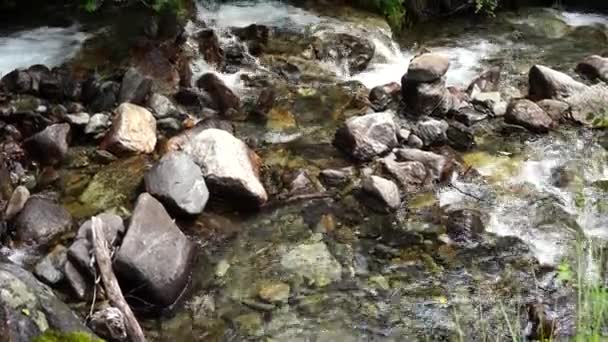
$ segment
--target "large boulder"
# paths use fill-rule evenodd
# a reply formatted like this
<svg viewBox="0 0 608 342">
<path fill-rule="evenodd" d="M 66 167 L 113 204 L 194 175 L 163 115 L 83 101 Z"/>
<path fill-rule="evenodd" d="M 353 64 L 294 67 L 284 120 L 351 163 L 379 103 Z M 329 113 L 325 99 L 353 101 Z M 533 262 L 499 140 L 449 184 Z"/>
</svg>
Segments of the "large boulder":
<svg viewBox="0 0 608 342">
<path fill-rule="evenodd" d="M 426 83 L 440 80 L 448 71 L 450 64 L 449 59 L 445 56 L 433 53 L 425 53 L 416 57 L 410 62 L 406 77 L 408 81 Z"/>
<path fill-rule="evenodd" d="M 207 129 L 200 129 L 196 128 L 170 140 L 168 144 L 170 149 L 180 149 L 191 157 L 200 168 L 211 193 L 220 197 L 230 199 L 238 206 L 261 206 L 267 201 L 268 195 L 258 177 L 259 173 L 259 157 L 243 142 L 227 131 L 213 128 Z"/>
<path fill-rule="evenodd" d="M 364 161 L 370 160 L 376 156 L 380 155 L 389 151 L 398 143 L 396 134 L 398 129 L 390 112 L 379 113 L 369 114 L 348 119 L 342 127 L 337 130 L 334 140 L 334 145 L 352 157 L 359 160 Z"/>
<path fill-rule="evenodd" d="M 608 83 L 608 57 L 604 57 L 596 55 L 593 55 L 586 58 L 577 65 L 576 70 L 578 73 L 587 78 L 593 80 L 599 79 L 600 80 Z"/>
<path fill-rule="evenodd" d="M 516 100 L 510 103 L 505 116 L 505 122 L 522 126 L 533 132 L 540 133 L 546 133 L 553 128 L 554 124 L 551 118 L 542 108 L 532 101 L 523 99 L 524 100 Z"/>
<path fill-rule="evenodd" d="M 42 197 L 33 196 L 28 199 L 24 207 L 16 218 L 14 223 L 15 229 L 15 234 L 18 241 L 30 245 L 41 246 L 46 244 L 70 230 L 72 224 L 72 220 L 71 216 L 67 210 L 50 200 Z"/>
<path fill-rule="evenodd" d="M 366 39 L 345 33 L 322 32 L 317 34 L 317 40 L 313 43 L 315 52 L 317 58 L 323 60 L 330 60 L 347 66 L 350 73 L 355 73 L 360 72 L 366 69 L 373 57 L 375 52 L 375 45 L 370 41 Z"/>
<path fill-rule="evenodd" d="M 533 100 L 537 101 L 549 98 L 560 99 L 568 97 L 578 92 L 585 91 L 588 87 L 582 83 L 575 80 L 566 74 L 541 65 L 534 65 L 529 72 L 529 97 Z"/>
<path fill-rule="evenodd" d="M 169 208 L 176 212 L 181 214 L 192 215 L 200 214 L 203 210 L 209 198 L 209 193 L 200 168 L 194 162 L 191 157 L 186 154 L 179 152 L 171 152 L 166 155 L 149 171 L 145 175 L 145 181 L 146 191 L 156 197 Z"/>
<path fill-rule="evenodd" d="M 116 110 L 116 116 L 113 122 L 110 130 L 106 135 L 101 145 L 101 149 L 106 149 L 118 153 L 130 152 L 141 153 L 149 153 L 153 152 L 157 142 L 156 131 L 156 121 L 152 114 L 145 108 L 129 103 L 122 103 Z"/>
<path fill-rule="evenodd" d="M 9 92 L 22 93 L 27 93 L 32 91 L 32 78 L 26 69 L 16 69 L 3 76 L 0 82 Z"/>
<path fill-rule="evenodd" d="M 33 341 L 45 331 L 50 330 L 66 333 L 77 332 L 92 334 L 89 330 L 69 307 L 55 296 L 51 289 L 37 280 L 32 274 L 16 265 L 5 262 L 0 262 L 0 336 L 2 341 L 27 342 Z"/>
<path fill-rule="evenodd" d="M 149 194 L 144 193 L 139 196 L 126 234 L 114 261 L 114 268 L 119 278 L 122 287 L 137 294 L 142 299 L 152 304 L 164 307 L 169 306 L 175 302 L 186 286 L 189 278 L 191 262 L 194 255 L 194 245 L 181 231 L 159 202 Z"/>
<path fill-rule="evenodd" d="M 226 85 L 215 73 L 208 73 L 203 75 L 202 75 L 196 83 L 198 87 L 206 91 L 211 97 L 214 104 L 213 108 L 217 108 L 220 114 L 228 116 L 232 115 L 232 113 L 240 111 L 240 98 L 231 90 Z"/>
<path fill-rule="evenodd" d="M 32 136 L 24 141 L 24 144 L 29 154 L 37 160 L 46 165 L 54 165 L 60 163 L 64 159 L 67 154 L 69 146 L 70 130 L 70 125 L 66 123 L 62 124 L 55 124 L 47 127 L 42 131 Z"/>
</svg>

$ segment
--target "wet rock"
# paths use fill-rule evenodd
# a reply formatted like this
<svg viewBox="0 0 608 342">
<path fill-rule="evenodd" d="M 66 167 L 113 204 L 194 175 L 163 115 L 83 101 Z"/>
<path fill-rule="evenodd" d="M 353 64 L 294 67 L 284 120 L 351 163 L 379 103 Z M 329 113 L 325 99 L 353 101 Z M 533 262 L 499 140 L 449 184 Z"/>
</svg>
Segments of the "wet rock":
<svg viewBox="0 0 608 342">
<path fill-rule="evenodd" d="M 458 210 L 448 213 L 448 219 L 446 227 L 448 236 L 456 244 L 462 247 L 466 247 L 481 241 L 481 235 L 485 230 L 481 215 L 478 211 L 469 209 L 464 209 L 462 210 Z"/>
<path fill-rule="evenodd" d="M 24 145 L 30 155 L 45 165 L 55 165 L 63 161 L 68 151 L 69 146 L 68 142 L 70 133 L 70 128 L 69 124 L 56 124 L 47 127 L 42 131 L 32 136 L 24 141 Z"/>
<path fill-rule="evenodd" d="M 570 97 L 565 100 L 570 106 L 571 115 L 573 120 L 587 126 L 594 127 L 598 126 L 596 121 L 598 118 L 601 122 L 602 115 L 608 106 L 608 86 L 601 84 L 597 84 L 582 92 L 576 94 Z"/>
<path fill-rule="evenodd" d="M 492 67 L 474 78 L 471 82 L 467 88 L 467 91 L 470 95 L 476 87 L 478 89 L 482 92 L 495 92 L 499 90 L 501 71 L 501 67 Z"/>
<path fill-rule="evenodd" d="M 39 92 L 41 97 L 58 101 L 68 99 L 74 100 L 80 98 L 82 89 L 80 84 L 76 81 L 71 73 L 67 69 L 59 68 L 55 68 L 49 73 L 42 74 L 39 83 Z"/>
<path fill-rule="evenodd" d="M 427 171 L 425 167 L 421 162 L 415 161 L 398 162 L 394 155 L 389 155 L 381 161 L 385 171 L 393 177 L 399 184 L 402 189 L 407 193 L 412 193 L 420 190 L 427 186 L 428 182 Z"/>
<path fill-rule="evenodd" d="M 196 215 L 202 212 L 209 198 L 209 193 L 200 169 L 188 155 L 180 152 L 170 152 L 161 159 L 151 170 L 146 173 L 145 178 L 146 191 L 156 197 L 168 207 L 181 214 L 190 215 Z"/>
<path fill-rule="evenodd" d="M 455 106 L 453 97 L 445 86 L 445 78 L 431 82 L 417 82 L 407 79 L 407 73 L 402 79 L 402 89 L 401 87 L 402 98 L 406 106 L 405 111 L 410 115 L 417 117 L 425 115 L 433 115 L 442 116 Z"/>
<path fill-rule="evenodd" d="M 608 58 L 596 55 L 593 55 L 586 58 L 577 65 L 576 71 L 583 76 L 591 80 L 595 80 L 598 79 L 605 82 L 608 82 Z"/>
<path fill-rule="evenodd" d="M 391 113 L 386 112 L 382 113 L 369 114 L 348 119 L 345 123 L 336 133 L 333 143 L 344 152 L 354 158 L 363 161 L 369 160 L 388 151 L 398 144 L 396 134 L 397 129 Z"/>
<path fill-rule="evenodd" d="M 173 139 L 169 143 L 192 157 L 195 163 L 200 166 L 209 189 L 213 195 L 234 200 L 239 199 L 235 203 L 240 203 L 245 207 L 252 206 L 256 207 L 264 204 L 267 200 L 268 196 L 258 177 L 259 171 L 259 157 L 243 142 L 224 130 L 211 128 L 202 130 L 195 129 Z"/>
<path fill-rule="evenodd" d="M 152 80 L 141 73 L 135 68 L 131 67 L 126 72 L 123 77 L 118 97 L 118 103 L 130 102 L 134 104 L 143 105 L 147 97 L 151 90 L 152 84 Z"/>
<path fill-rule="evenodd" d="M 108 340 L 120 342 L 127 340 L 127 335 L 124 315 L 120 310 L 114 307 L 107 307 L 107 308 L 97 311 L 91 316 L 89 324 L 91 330 L 101 337 Z"/>
<path fill-rule="evenodd" d="M 280 265 L 286 270 L 291 273 L 304 278 L 311 284 L 319 287 L 323 287 L 333 282 L 338 281 L 342 278 L 342 265 L 332 256 L 324 242 L 318 242 L 310 244 L 301 244 L 295 247 L 281 257 Z"/>
<path fill-rule="evenodd" d="M 535 65 L 530 69 L 529 76 L 529 97 L 533 100 L 537 101 L 550 98 L 557 99 L 562 99 L 570 96 L 576 93 L 584 91 L 589 87 L 575 80 L 571 77 L 563 73 L 541 65 Z"/>
<path fill-rule="evenodd" d="M 4 217 L 6 220 L 10 220 L 18 214 L 22 210 L 30 196 L 30 193 L 27 187 L 21 185 L 16 187 L 11 196 L 4 213 Z"/>
<path fill-rule="evenodd" d="M 210 128 L 223 130 L 233 135 L 235 134 L 235 130 L 233 125 L 231 121 L 225 120 L 214 119 L 210 118 L 211 119 L 206 119 L 200 122 L 196 125 L 196 129 L 201 131 L 206 129 L 210 129 Z"/>
<path fill-rule="evenodd" d="M 63 272 L 64 266 L 67 260 L 67 250 L 63 245 L 58 245 L 48 254 L 37 263 L 34 269 L 34 273 L 40 280 L 49 285 L 56 285 L 63 280 L 64 276 Z"/>
<path fill-rule="evenodd" d="M 11 263 L 0 263 L 0 305 L 3 309 L 0 315 L 0 330 L 2 337 L 8 341 L 32 341 L 41 334 L 48 329 L 60 332 L 75 332 L 90 333 L 89 329 L 81 323 L 80 318 L 70 310 L 70 308 L 56 297 L 51 289 L 39 281 L 29 272 Z"/>
<path fill-rule="evenodd" d="M 447 142 L 447 132 L 449 125 L 446 121 L 428 118 L 422 119 L 416 123 L 411 132 L 418 137 L 423 141 L 424 146 L 428 146 L 441 145 Z"/>
<path fill-rule="evenodd" d="M 120 84 L 113 81 L 108 81 L 102 82 L 96 79 L 90 80 L 89 80 L 83 84 L 83 95 L 86 89 L 87 93 L 86 97 L 83 98 L 83 101 L 92 112 L 98 112 L 111 111 L 115 106 L 118 100 L 118 96 L 120 89 Z M 87 85 L 89 88 L 85 88 Z"/>
<path fill-rule="evenodd" d="M 219 68 L 223 63 L 224 58 L 222 49 L 221 49 L 218 37 L 213 29 L 202 29 L 198 34 L 196 38 L 198 42 L 199 46 L 199 51 L 207 63 L 214 66 Z"/>
<path fill-rule="evenodd" d="M 425 53 L 414 58 L 409 65 L 406 77 L 408 81 L 420 83 L 420 82 L 427 83 L 439 80 L 447 73 L 450 63 L 449 59 L 443 55 L 431 53 Z"/>
<path fill-rule="evenodd" d="M 401 148 L 395 150 L 395 153 L 397 161 L 414 161 L 422 163 L 428 171 L 429 176 L 434 181 L 441 181 L 449 179 L 454 169 L 454 162 L 442 155 L 427 151 L 411 148 Z"/>
<path fill-rule="evenodd" d="M 192 108 L 197 110 L 201 110 L 208 107 L 213 109 L 217 109 L 216 105 L 208 92 L 193 88 L 180 88 L 178 92 L 174 96 L 177 103 L 187 107 Z"/>
<path fill-rule="evenodd" d="M 250 54 L 254 56 L 258 56 L 262 54 L 268 42 L 270 34 L 270 30 L 267 26 L 254 24 L 241 28 L 234 28 L 233 31 L 241 40 L 246 42 Z"/>
<path fill-rule="evenodd" d="M 392 181 L 373 175 L 362 181 L 362 189 L 380 203 L 384 208 L 388 208 L 390 210 L 395 210 L 399 208 L 401 204 L 401 200 L 398 186 Z"/>
<path fill-rule="evenodd" d="M 75 295 L 78 300 L 86 300 L 89 293 L 91 289 L 92 280 L 84 276 L 80 271 L 72 262 L 68 260 L 64 265 L 64 269 L 63 270 L 65 278 L 74 295 Z"/>
<path fill-rule="evenodd" d="M 173 304 L 182 292 L 188 281 L 191 261 L 194 254 L 194 246 L 176 225 L 160 203 L 149 194 L 144 193 L 139 196 L 127 231 L 114 262 L 114 268 L 120 280 L 122 286 L 131 290 L 144 300 L 150 303 L 164 307 Z"/>
<path fill-rule="evenodd" d="M 373 109 L 377 112 L 381 112 L 387 110 L 391 105 L 395 105 L 398 103 L 401 90 L 401 86 L 397 82 L 393 82 L 388 84 L 374 87 L 370 92 L 369 97 Z"/>
<path fill-rule="evenodd" d="M 122 103 L 116 110 L 116 116 L 109 131 L 101 144 L 101 148 L 116 153 L 126 152 L 145 153 L 149 153 L 153 152 L 156 145 L 156 121 L 152 114 L 145 108 L 129 103 Z"/>
<path fill-rule="evenodd" d="M 78 127 L 86 127 L 90 120 L 90 115 L 84 112 L 81 112 L 77 113 L 67 114 L 65 117 L 68 122 L 72 125 Z"/>
<path fill-rule="evenodd" d="M 409 146 L 413 148 L 417 148 L 419 149 L 424 147 L 424 143 L 421 138 L 420 138 L 416 135 L 411 133 L 408 137 L 407 144 Z"/>
<path fill-rule="evenodd" d="M 221 115 L 230 116 L 232 111 L 240 112 L 240 100 L 238 96 L 234 94 L 216 74 L 212 73 L 208 73 L 201 76 L 195 85 L 209 93 L 214 104 L 213 108 L 217 108 Z"/>
<path fill-rule="evenodd" d="M 317 189 L 311 178 L 309 174 L 306 170 L 298 170 L 291 178 L 293 179 L 289 183 L 289 193 L 292 195 L 298 195 L 317 192 Z"/>
<path fill-rule="evenodd" d="M 67 210 L 48 199 L 40 197 L 30 197 L 17 217 L 15 221 L 15 234 L 18 241 L 31 245 L 42 246 L 47 244 L 64 233 L 70 230 L 72 223 L 72 218 Z"/>
<path fill-rule="evenodd" d="M 408 139 L 411 134 L 411 130 L 407 129 L 399 129 L 397 132 L 397 137 L 399 142 L 401 143 L 405 143 L 407 144 Z"/>
<path fill-rule="evenodd" d="M 544 110 L 555 123 L 563 121 L 568 117 L 570 109 L 570 105 L 567 103 L 562 101 L 549 99 L 547 99 L 537 102 L 537 105 Z"/>
<path fill-rule="evenodd" d="M 166 117 L 172 115 L 177 112 L 177 108 L 173 104 L 170 99 L 163 95 L 157 93 L 153 93 L 150 97 L 148 101 L 148 107 L 151 108 L 153 115 L 157 118 L 161 118 Z"/>
<path fill-rule="evenodd" d="M 4 76 L 0 81 L 9 92 L 20 93 L 27 93 L 32 91 L 32 78 L 26 69 L 15 69 L 9 73 Z"/>
<path fill-rule="evenodd" d="M 535 103 L 529 100 L 516 100 L 511 102 L 505 115 L 505 122 L 520 125 L 535 133 L 546 133 L 553 128 L 553 121 L 545 111 Z"/>
<path fill-rule="evenodd" d="M 498 92 L 482 92 L 478 91 L 478 88 L 475 88 L 471 94 L 471 102 L 475 105 L 480 105 L 485 108 L 491 111 L 494 116 L 502 116 L 506 113 L 507 103 L 502 100 L 502 95 Z"/>
<path fill-rule="evenodd" d="M 290 285 L 282 282 L 269 282 L 271 283 L 266 283 L 261 286 L 258 292 L 258 296 L 263 300 L 269 303 L 286 303 L 289 297 L 290 293 Z"/>
<path fill-rule="evenodd" d="M 182 126 L 182 122 L 176 118 L 166 117 L 167 118 L 162 118 L 157 120 L 157 126 L 158 130 L 165 132 L 171 132 L 176 133 L 181 131 L 183 127 Z"/>
<path fill-rule="evenodd" d="M 96 135 L 104 132 L 108 128 L 110 127 L 111 123 L 109 115 L 102 113 L 97 113 L 92 116 L 87 124 L 85 128 L 85 134 L 92 135 Z"/>
<path fill-rule="evenodd" d="M 319 176 L 322 182 L 327 186 L 340 186 L 345 184 L 349 182 L 354 175 L 354 168 L 345 168 L 343 169 L 325 169 L 320 172 Z"/>
<path fill-rule="evenodd" d="M 31 93 L 35 93 L 39 92 L 40 88 L 40 82 L 43 77 L 45 77 L 51 73 L 51 71 L 48 67 L 40 64 L 31 66 L 26 70 L 31 78 Z"/>
<path fill-rule="evenodd" d="M 374 44 L 367 40 L 356 36 L 344 33 L 337 33 L 323 32 L 318 35 L 318 39 L 313 43 L 315 52 L 317 58 L 323 60 L 330 60 L 347 65 L 349 73 L 356 73 L 365 70 L 375 54 L 375 48 Z"/>
<path fill-rule="evenodd" d="M 462 151 L 467 151 L 472 149 L 475 145 L 475 138 L 474 133 L 472 129 L 458 122 L 450 122 L 449 127 L 447 131 L 448 144 L 457 150 Z"/>
</svg>

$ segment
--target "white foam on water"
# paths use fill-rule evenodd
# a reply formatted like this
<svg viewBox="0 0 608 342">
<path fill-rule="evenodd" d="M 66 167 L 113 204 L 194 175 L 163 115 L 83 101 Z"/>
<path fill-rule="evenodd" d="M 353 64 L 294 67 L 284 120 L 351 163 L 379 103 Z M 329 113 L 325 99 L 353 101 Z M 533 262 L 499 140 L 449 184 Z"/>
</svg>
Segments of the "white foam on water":
<svg viewBox="0 0 608 342">
<path fill-rule="evenodd" d="M 20 31 L 4 37 L 0 37 L 0 75 L 4 75 L 17 68 L 24 67 L 28 67 L 35 64 L 43 64 L 49 67 L 57 66 L 75 56 L 81 47 L 83 43 L 89 36 L 88 34 L 80 31 L 78 26 L 75 25 L 67 28 L 47 27 L 42 27 L 31 30 Z"/>
<path fill-rule="evenodd" d="M 573 12 L 569 12 L 565 11 L 560 13 L 561 15 L 569 26 L 577 27 L 584 26 L 590 26 L 599 24 L 608 26 L 608 16 L 597 14 L 591 13 Z"/>
<path fill-rule="evenodd" d="M 206 6 L 198 2 L 199 10 L 198 18 L 215 26 L 228 27 L 244 27 L 253 24 L 268 25 L 286 27 L 291 25 L 302 26 L 306 26 L 320 22 L 320 18 L 316 15 L 308 11 L 277 1 L 260 2 L 248 1 L 225 3 L 214 6 Z"/>
</svg>

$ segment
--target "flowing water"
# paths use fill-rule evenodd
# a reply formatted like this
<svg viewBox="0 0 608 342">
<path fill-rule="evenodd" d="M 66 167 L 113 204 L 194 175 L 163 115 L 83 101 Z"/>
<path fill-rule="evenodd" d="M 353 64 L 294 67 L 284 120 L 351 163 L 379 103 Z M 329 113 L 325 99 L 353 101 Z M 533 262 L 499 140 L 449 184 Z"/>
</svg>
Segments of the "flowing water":
<svg viewBox="0 0 608 342">
<path fill-rule="evenodd" d="M 500 336 L 507 336 L 496 302 L 504 303 L 508 312 L 517 314 L 521 296 L 536 295 L 536 267 L 529 260 L 537 260 L 543 267 L 574 259 L 577 243 L 582 237 L 599 241 L 608 240 L 608 175 L 606 142 L 598 133 L 572 127 L 542 137 L 505 137 L 488 134 L 479 138 L 477 150 L 462 155 L 463 163 L 476 169 L 481 177 L 453 178 L 453 185 L 410 198 L 410 210 L 401 210 L 393 216 L 370 213 L 351 194 L 341 198 L 279 204 L 250 215 L 205 213 L 194 225 L 183 224 L 188 233 L 197 238 L 203 248 L 195 270 L 192 288 L 174 316 L 144 322 L 152 337 L 160 341 L 228 340 L 263 339 L 269 341 L 362 341 L 449 340 L 463 330 L 471 335 L 470 340 L 480 340 L 485 328 Z M 412 56 L 422 47 L 442 53 L 452 59 L 447 78 L 449 85 L 464 86 L 479 72 L 490 65 L 503 67 L 502 92 L 508 96 L 524 95 L 527 71 L 535 62 L 570 71 L 583 56 L 597 53 L 608 42 L 608 16 L 569 12 L 552 9 L 527 9 L 517 14 L 503 13 L 489 20 L 453 19 L 430 26 L 424 25 L 395 39 L 384 22 L 330 9 L 301 9 L 281 2 L 263 1 L 257 2 L 199 3 L 199 18 L 218 31 L 222 45 L 239 43 L 229 29 L 257 23 L 294 33 L 346 32 L 367 37 L 375 46 L 375 57 L 366 70 L 354 74 L 332 59 L 319 64 L 322 73 L 329 73 L 333 82 L 359 81 L 368 88 L 400 80 Z M 306 169 L 314 173 L 323 168 L 349 165 L 330 144 L 337 118 L 323 108 L 325 99 L 333 96 L 328 85 L 316 83 L 300 86 L 298 92 L 308 98 L 319 92 L 319 99 L 302 101 L 302 116 L 311 115 L 303 125 L 299 116 L 287 129 L 237 123 L 237 135 L 262 137 L 266 145 L 259 151 L 265 163 L 287 169 Z M 86 37 L 74 27 L 67 29 L 41 28 L 0 38 L 0 74 L 13 68 L 38 63 L 54 65 L 72 57 Z M 500 237 L 516 237 L 523 241 L 496 238 L 491 244 L 463 252 L 442 243 L 443 217 L 449 208 L 474 208 L 483 212 L 486 230 Z M 273 66 L 248 55 L 255 62 L 232 74 L 215 70 L 201 59 L 195 62 L 195 73 L 214 72 L 245 97 L 249 91 L 242 76 L 262 74 Z M 259 289 L 286 282 L 292 288 L 287 302 L 270 306 L 255 299 Z M 190 24 L 189 30 L 199 30 L 198 24 Z M 489 325 L 480 327 L 479 316 Z M 537 275 L 551 277 L 551 272 Z"/>
</svg>

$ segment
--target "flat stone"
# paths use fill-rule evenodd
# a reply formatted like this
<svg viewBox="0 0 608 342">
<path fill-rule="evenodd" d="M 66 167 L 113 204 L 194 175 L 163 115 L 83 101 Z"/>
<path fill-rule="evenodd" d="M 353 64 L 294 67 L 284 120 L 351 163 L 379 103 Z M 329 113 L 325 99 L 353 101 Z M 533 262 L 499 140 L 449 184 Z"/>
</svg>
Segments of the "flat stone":
<svg viewBox="0 0 608 342">
<path fill-rule="evenodd" d="M 377 156 L 387 152 L 397 145 L 397 127 L 391 113 L 390 112 L 380 113 L 369 114 L 348 119 L 345 123 L 336 133 L 334 140 L 334 145 L 353 158 L 363 161 L 370 160 Z"/>
<path fill-rule="evenodd" d="M 288 271 L 304 278 L 314 285 L 321 287 L 326 286 L 333 282 L 341 280 L 342 274 L 342 265 L 332 256 L 324 242 L 318 242 L 310 244 L 300 244 L 282 256 L 280 263 L 283 268 Z"/>
<path fill-rule="evenodd" d="M 364 180 L 362 183 L 362 187 L 364 191 L 372 196 L 376 199 L 380 201 L 383 205 L 392 210 L 395 210 L 399 208 L 401 204 L 401 200 L 398 187 L 393 181 L 385 179 L 384 178 L 372 175 Z"/>
<path fill-rule="evenodd" d="M 449 58 L 440 54 L 430 53 L 426 53 L 416 57 L 410 62 L 407 73 L 407 78 L 409 81 L 420 82 L 431 82 L 442 78 L 448 71 L 450 64 Z"/>
</svg>

